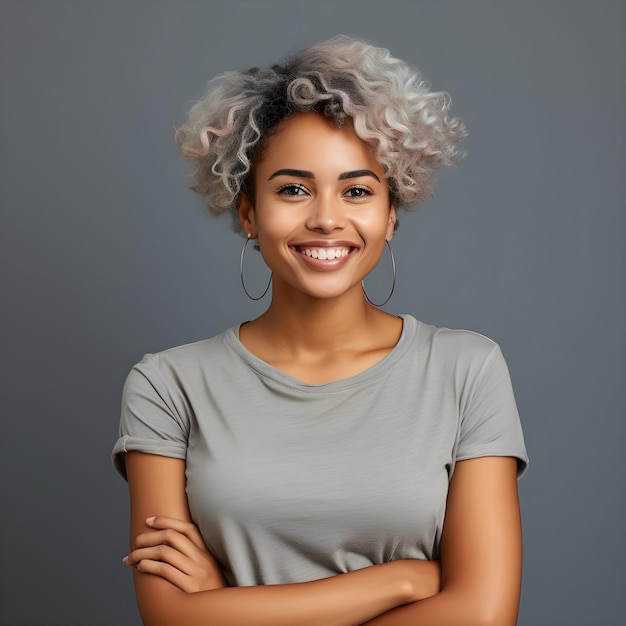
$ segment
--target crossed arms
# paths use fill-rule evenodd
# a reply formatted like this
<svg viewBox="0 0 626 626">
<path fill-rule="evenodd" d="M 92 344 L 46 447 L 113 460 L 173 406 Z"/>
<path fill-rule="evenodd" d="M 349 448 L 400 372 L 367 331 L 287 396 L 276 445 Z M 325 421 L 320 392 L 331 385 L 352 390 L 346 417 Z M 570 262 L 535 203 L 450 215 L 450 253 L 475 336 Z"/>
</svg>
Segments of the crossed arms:
<svg viewBox="0 0 626 626">
<path fill-rule="evenodd" d="M 133 566 L 135 586 L 140 613 L 146 626 L 341 626 L 514 626 L 517 618 L 521 578 L 521 530 L 517 490 L 516 459 L 509 457 L 487 457 L 458 462 L 450 484 L 441 547 L 441 562 L 400 560 L 373 566 L 317 581 L 293 584 L 230 588 L 225 586 L 219 568 L 191 522 L 185 491 L 185 463 L 181 460 L 136 452 L 125 455 L 131 502 L 131 552 L 126 562 Z"/>
</svg>

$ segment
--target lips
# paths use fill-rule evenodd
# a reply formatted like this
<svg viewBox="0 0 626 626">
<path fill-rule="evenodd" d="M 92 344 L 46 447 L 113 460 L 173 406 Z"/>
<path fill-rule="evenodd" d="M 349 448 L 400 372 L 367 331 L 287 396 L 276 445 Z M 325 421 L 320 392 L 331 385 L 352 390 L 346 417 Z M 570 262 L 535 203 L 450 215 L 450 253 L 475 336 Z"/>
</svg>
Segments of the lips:
<svg viewBox="0 0 626 626">
<path fill-rule="evenodd" d="M 320 245 L 320 242 L 309 242 L 291 246 L 292 250 L 300 256 L 302 260 L 315 267 L 325 267 L 327 268 L 336 267 L 346 261 L 348 256 L 358 248 L 343 242 L 331 243 Z"/>
</svg>

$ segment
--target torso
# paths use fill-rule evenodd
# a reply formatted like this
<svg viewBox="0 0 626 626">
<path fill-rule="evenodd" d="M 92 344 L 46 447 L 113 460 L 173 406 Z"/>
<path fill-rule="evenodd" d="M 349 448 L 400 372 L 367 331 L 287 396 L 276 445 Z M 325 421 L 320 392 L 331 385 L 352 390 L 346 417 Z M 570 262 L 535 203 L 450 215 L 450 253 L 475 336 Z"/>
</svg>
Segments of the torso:
<svg viewBox="0 0 626 626">
<path fill-rule="evenodd" d="M 524 457 L 523 442 L 506 369 L 495 343 L 474 333 L 433 328 L 404 315 L 404 331 L 395 346 L 368 368 L 352 376 L 334 369 L 342 378 L 326 383 L 305 382 L 268 364 L 243 346 L 236 327 L 211 339 L 146 357 L 132 371 L 126 386 L 118 451 L 137 450 L 186 459 L 187 500 L 193 518 L 212 553 L 218 558 L 230 585 L 278 584 L 318 579 L 395 559 L 438 559 L 449 479 L 456 460 L 491 454 Z M 361 353 L 359 369 L 366 361 Z"/>
</svg>

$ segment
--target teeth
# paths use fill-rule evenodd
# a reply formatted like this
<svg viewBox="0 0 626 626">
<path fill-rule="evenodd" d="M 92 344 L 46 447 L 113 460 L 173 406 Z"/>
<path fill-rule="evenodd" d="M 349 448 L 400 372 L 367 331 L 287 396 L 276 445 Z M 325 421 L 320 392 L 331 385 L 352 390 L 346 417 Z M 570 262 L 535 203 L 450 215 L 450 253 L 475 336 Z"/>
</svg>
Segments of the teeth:
<svg viewBox="0 0 626 626">
<path fill-rule="evenodd" d="M 350 249 L 347 247 L 342 247 L 338 248 L 309 248 L 301 249 L 300 251 L 307 256 L 322 260 L 332 260 L 336 258 L 344 257 L 348 255 Z"/>
</svg>

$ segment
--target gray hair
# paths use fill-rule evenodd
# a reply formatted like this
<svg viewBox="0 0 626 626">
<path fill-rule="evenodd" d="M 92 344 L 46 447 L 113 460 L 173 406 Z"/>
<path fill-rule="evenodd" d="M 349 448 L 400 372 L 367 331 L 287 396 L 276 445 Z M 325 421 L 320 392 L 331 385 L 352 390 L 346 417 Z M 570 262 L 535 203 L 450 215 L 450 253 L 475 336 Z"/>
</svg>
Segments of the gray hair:
<svg viewBox="0 0 626 626">
<path fill-rule="evenodd" d="M 189 110 L 187 123 L 176 132 L 176 140 L 186 159 L 195 165 L 193 190 L 204 196 L 209 211 L 216 215 L 230 210 L 234 229 L 241 232 L 238 216 L 237 198 L 240 192 L 251 194 L 253 161 L 276 126 L 291 114 L 298 111 L 314 111 L 332 118 L 337 126 L 341 126 L 346 117 L 351 118 L 356 134 L 371 146 L 374 155 L 384 169 L 389 183 L 391 203 L 398 208 L 417 202 L 431 193 L 436 172 L 441 165 L 450 165 L 457 154 L 457 143 L 467 134 L 461 119 L 447 117 L 451 99 L 446 92 L 431 92 L 418 70 L 391 56 L 389 51 L 343 35 L 339 35 L 305 50 L 268 69 L 252 68 L 248 70 L 226 72 L 210 81 L 206 95 Z"/>
</svg>

